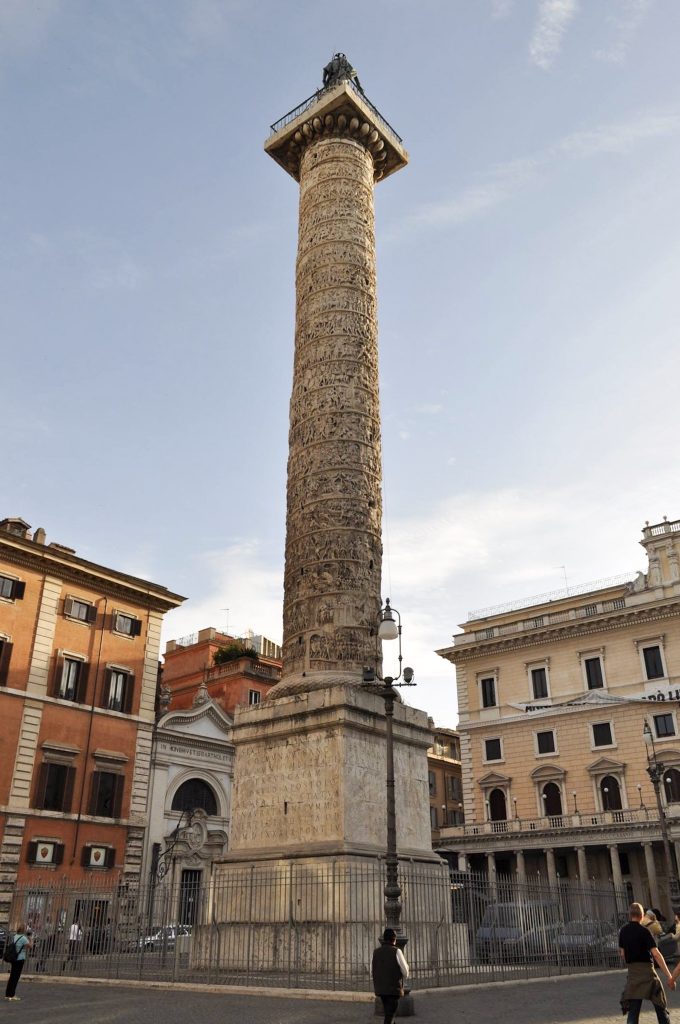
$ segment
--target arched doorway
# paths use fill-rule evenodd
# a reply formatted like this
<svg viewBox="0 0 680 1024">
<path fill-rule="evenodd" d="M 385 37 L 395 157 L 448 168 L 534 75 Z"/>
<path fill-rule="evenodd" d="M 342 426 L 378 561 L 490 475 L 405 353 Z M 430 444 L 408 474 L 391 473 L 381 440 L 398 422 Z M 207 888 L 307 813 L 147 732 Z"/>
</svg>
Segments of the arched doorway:
<svg viewBox="0 0 680 1024">
<path fill-rule="evenodd" d="M 563 815 L 561 792 L 559 786 L 553 782 L 549 782 L 543 787 L 542 794 L 542 802 L 544 806 L 544 812 L 546 816 L 554 817 Z"/>
<path fill-rule="evenodd" d="M 494 788 L 489 794 L 488 800 L 489 810 L 489 817 L 491 821 L 507 821 L 507 811 L 505 794 L 502 789 Z"/>
<path fill-rule="evenodd" d="M 668 768 L 664 773 L 664 789 L 667 803 L 675 803 L 680 802 L 680 771 L 675 768 Z"/>
<path fill-rule="evenodd" d="M 604 811 L 616 811 L 622 809 L 622 804 L 620 788 L 618 780 L 614 776 L 608 775 L 602 778 L 599 784 L 602 807 Z"/>
</svg>

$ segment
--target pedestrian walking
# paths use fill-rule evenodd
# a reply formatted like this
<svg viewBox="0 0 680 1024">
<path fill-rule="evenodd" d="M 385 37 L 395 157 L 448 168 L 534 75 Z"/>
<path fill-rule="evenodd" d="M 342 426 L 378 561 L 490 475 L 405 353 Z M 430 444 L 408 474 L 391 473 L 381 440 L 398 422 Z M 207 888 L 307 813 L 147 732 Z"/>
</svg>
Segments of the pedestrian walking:
<svg viewBox="0 0 680 1024">
<path fill-rule="evenodd" d="M 641 924 L 648 929 L 654 938 L 657 939 L 663 934 L 663 929 L 654 911 L 650 909 L 648 909 L 642 919 Z"/>
<path fill-rule="evenodd" d="M 642 905 L 638 903 L 632 903 L 629 908 L 629 922 L 620 929 L 619 936 L 619 952 L 628 969 L 628 977 L 621 999 L 622 1010 L 627 1013 L 627 1024 L 638 1024 L 642 1001 L 646 999 L 651 1001 L 656 1012 L 658 1024 L 670 1024 L 665 992 L 655 968 L 655 962 L 663 973 L 670 988 L 675 989 L 675 981 L 657 945 L 656 940 L 649 930 L 641 924 L 644 913 Z"/>
<path fill-rule="evenodd" d="M 409 977 L 409 967 L 402 952 L 396 945 L 396 932 L 390 928 L 385 928 L 380 946 L 375 949 L 373 953 L 371 970 L 375 994 L 381 998 L 384 1011 L 384 1024 L 393 1024 L 395 1019 L 399 1000 L 404 994 L 404 981 Z"/>
<path fill-rule="evenodd" d="M 10 971 L 5 993 L 5 998 L 10 1001 L 20 1001 L 20 997 L 16 996 L 16 991 L 26 958 L 28 949 L 30 949 L 32 944 L 32 934 L 30 930 L 24 922 L 17 925 L 17 930 L 14 934 L 13 939 L 7 941 L 13 941 L 16 954 L 16 959 L 10 964 Z"/>
</svg>

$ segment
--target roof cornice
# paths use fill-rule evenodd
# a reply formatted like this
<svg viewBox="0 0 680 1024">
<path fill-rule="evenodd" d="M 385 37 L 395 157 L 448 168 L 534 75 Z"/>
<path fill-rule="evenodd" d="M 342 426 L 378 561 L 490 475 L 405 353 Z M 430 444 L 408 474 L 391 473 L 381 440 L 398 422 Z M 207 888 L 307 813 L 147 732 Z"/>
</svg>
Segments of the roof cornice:
<svg viewBox="0 0 680 1024">
<path fill-rule="evenodd" d="M 56 576 L 64 581 L 92 587 L 110 596 L 119 597 L 160 612 L 166 612 L 180 605 L 186 598 L 149 581 L 119 572 L 86 560 L 63 550 L 44 545 L 4 532 L 0 532 L 0 558 L 16 566 L 43 574 Z"/>
</svg>

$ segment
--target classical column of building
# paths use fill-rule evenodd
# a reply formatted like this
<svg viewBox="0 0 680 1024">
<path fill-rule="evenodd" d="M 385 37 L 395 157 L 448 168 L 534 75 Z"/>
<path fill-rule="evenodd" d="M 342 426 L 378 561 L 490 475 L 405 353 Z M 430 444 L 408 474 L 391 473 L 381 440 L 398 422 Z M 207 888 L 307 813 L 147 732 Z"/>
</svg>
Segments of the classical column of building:
<svg viewBox="0 0 680 1024">
<path fill-rule="evenodd" d="M 656 907 L 660 907 L 660 900 L 658 883 L 654 856 L 653 847 L 651 842 L 643 842 L 642 845 L 644 853 L 646 870 L 650 891 L 650 902 Z"/>
<path fill-rule="evenodd" d="M 585 847 L 579 846 L 575 848 L 577 854 L 578 868 L 578 874 L 580 882 L 586 882 L 588 879 L 587 857 Z"/>
</svg>

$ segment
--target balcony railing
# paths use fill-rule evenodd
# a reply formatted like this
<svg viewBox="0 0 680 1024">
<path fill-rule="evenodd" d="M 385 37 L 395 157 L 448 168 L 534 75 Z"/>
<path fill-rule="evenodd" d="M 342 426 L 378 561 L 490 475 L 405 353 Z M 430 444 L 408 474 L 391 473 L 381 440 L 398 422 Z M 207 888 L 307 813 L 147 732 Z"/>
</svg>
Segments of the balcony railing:
<svg viewBox="0 0 680 1024">
<path fill-rule="evenodd" d="M 205 681 L 207 682 L 234 675 L 245 675 L 273 682 L 277 682 L 281 677 L 281 669 L 275 666 L 260 663 L 250 658 L 244 657 L 205 669 Z"/>
<path fill-rule="evenodd" d="M 570 621 L 574 621 L 585 618 L 591 618 L 597 615 L 620 610 L 626 607 L 626 597 L 619 597 L 607 601 L 590 603 L 577 608 L 549 613 L 518 620 L 498 626 L 492 626 L 471 632 L 455 635 L 454 640 L 459 644 L 488 640 L 498 637 L 503 637 Z"/>
<path fill-rule="evenodd" d="M 270 134 L 274 134 L 289 124 L 313 105 L 326 90 L 319 89 L 309 97 L 270 126 Z M 403 140 L 375 106 L 353 81 L 348 79 L 347 84 L 371 111 L 376 121 L 385 129 L 401 144 Z"/>
<path fill-rule="evenodd" d="M 559 815 L 549 815 L 534 819 L 525 819 L 519 818 L 500 821 L 487 821 L 442 829 L 441 839 L 445 842 L 458 838 L 490 835 L 565 831 L 583 828 L 639 824 L 659 821 L 655 810 L 643 808 L 592 812 L 576 812 Z M 673 818 L 680 814 L 680 805 L 670 805 L 666 810 L 667 818 Z"/>
<path fill-rule="evenodd" d="M 582 595 L 633 581 L 638 574 L 634 572 L 630 572 L 552 591 L 500 605 L 475 610 L 468 612 L 468 622 L 474 620 L 507 613 L 517 610 Z"/>
<path fill-rule="evenodd" d="M 668 533 L 675 533 L 680 532 L 680 520 L 670 521 L 665 520 L 661 523 L 650 526 L 646 526 L 643 530 L 643 536 L 646 538 L 662 535 Z"/>
</svg>

